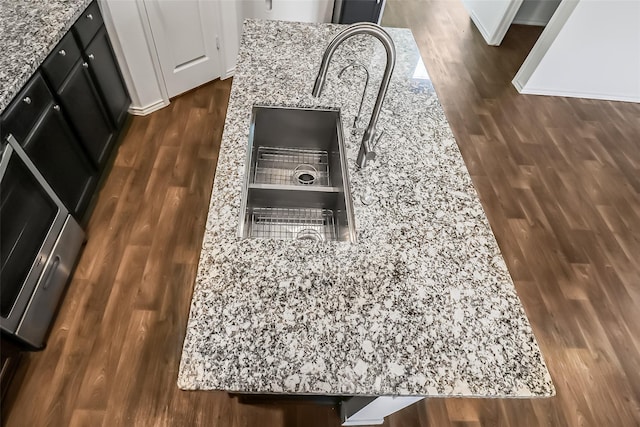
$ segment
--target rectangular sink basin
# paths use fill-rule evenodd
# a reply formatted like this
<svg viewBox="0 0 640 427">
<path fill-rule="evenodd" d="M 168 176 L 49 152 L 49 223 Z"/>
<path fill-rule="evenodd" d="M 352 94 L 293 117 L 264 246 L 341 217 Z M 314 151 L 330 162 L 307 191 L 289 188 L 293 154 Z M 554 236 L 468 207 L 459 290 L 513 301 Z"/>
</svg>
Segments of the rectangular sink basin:
<svg viewBox="0 0 640 427">
<path fill-rule="evenodd" d="M 355 241 L 355 229 L 340 116 L 339 110 L 292 108 L 265 106 L 253 106 L 241 207 L 241 216 L 238 234 L 244 238 L 302 239 L 325 241 Z"/>
</svg>

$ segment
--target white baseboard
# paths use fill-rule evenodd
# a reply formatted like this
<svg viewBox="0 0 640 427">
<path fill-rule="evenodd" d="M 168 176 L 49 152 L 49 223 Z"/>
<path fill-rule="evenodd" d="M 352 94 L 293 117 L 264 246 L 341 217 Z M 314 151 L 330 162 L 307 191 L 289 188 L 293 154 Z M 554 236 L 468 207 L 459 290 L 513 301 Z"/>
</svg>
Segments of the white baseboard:
<svg viewBox="0 0 640 427">
<path fill-rule="evenodd" d="M 564 91 L 560 90 L 538 89 L 529 87 L 529 88 L 524 89 L 518 85 L 516 81 L 512 81 L 513 85 L 517 88 L 518 92 L 522 94 L 534 95 L 551 96 L 578 98 L 613 101 L 640 103 L 640 97 L 632 97 L 614 94 L 591 93 Z"/>
<path fill-rule="evenodd" d="M 483 26 L 481 21 L 473 10 L 469 10 L 469 14 L 473 22 L 483 37 L 486 43 L 489 44 L 490 38 L 490 36 L 486 28 Z"/>
<path fill-rule="evenodd" d="M 519 93 L 523 94 L 524 92 L 523 93 L 524 88 L 520 80 L 518 80 L 514 78 L 512 81 L 513 86 L 514 86 Z"/>
<path fill-rule="evenodd" d="M 224 80 L 231 77 L 235 74 L 235 66 L 228 69 L 225 74 L 224 74 L 219 78 L 222 80 Z"/>
<path fill-rule="evenodd" d="M 146 106 L 140 107 L 131 106 L 128 111 L 133 115 L 144 116 L 161 109 L 169 105 L 170 101 L 161 99 L 157 101 Z"/>
<path fill-rule="evenodd" d="M 522 25 L 535 26 L 541 26 L 543 27 L 547 25 L 548 21 L 543 20 L 527 19 L 517 19 L 512 22 L 512 24 Z"/>
<path fill-rule="evenodd" d="M 480 32 L 487 44 L 493 46 L 498 46 L 500 45 L 516 14 L 523 1 L 524 0 L 512 0 L 509 5 L 504 15 L 494 31 L 491 34 L 488 29 L 483 26 L 482 22 L 473 9 L 467 8 L 467 10 L 472 20 Z"/>
</svg>

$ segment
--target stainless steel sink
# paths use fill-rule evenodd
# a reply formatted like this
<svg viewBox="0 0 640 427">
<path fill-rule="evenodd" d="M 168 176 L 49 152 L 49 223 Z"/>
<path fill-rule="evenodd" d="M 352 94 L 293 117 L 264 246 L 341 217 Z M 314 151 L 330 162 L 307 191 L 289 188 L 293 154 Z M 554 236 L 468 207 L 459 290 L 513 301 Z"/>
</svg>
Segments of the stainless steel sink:
<svg viewBox="0 0 640 427">
<path fill-rule="evenodd" d="M 264 106 L 253 106 L 241 208 L 239 236 L 243 238 L 259 238 L 355 241 L 354 219 L 348 180 L 340 114 L 338 110 L 291 108 Z"/>
</svg>

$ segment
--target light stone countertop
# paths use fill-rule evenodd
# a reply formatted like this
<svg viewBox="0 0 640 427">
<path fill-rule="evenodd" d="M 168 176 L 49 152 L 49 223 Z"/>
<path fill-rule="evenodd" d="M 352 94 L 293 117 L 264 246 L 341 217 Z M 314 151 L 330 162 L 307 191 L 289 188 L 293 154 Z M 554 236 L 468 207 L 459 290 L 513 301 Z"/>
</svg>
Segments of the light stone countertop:
<svg viewBox="0 0 640 427">
<path fill-rule="evenodd" d="M 378 125 L 387 132 L 377 149 L 378 159 L 359 172 L 354 165 L 361 135 L 352 136 L 348 130 L 357 110 L 364 79 L 353 69 L 340 81 L 337 72 L 353 59 L 363 62 L 373 74 L 364 115 L 367 123 L 384 64 L 385 51 L 373 37 L 356 36 L 337 50 L 322 97 L 315 99 L 310 94 L 324 47 L 342 27 L 330 24 L 306 24 L 269 21 L 246 21 L 228 109 L 177 384 L 184 389 L 224 390 L 243 393 L 529 397 L 554 395 L 554 387 L 500 252 L 409 29 L 388 29 L 396 44 L 398 60 Z M 251 112 L 253 104 L 326 107 L 341 107 L 358 238 L 356 243 L 241 239 L 236 237 Z M 377 202 L 365 206 L 360 202 L 365 189 L 378 191 Z"/>
<path fill-rule="evenodd" d="M 2 112 L 38 68 L 80 15 L 91 2 L 91 0 L 0 0 L 0 113 Z"/>
</svg>

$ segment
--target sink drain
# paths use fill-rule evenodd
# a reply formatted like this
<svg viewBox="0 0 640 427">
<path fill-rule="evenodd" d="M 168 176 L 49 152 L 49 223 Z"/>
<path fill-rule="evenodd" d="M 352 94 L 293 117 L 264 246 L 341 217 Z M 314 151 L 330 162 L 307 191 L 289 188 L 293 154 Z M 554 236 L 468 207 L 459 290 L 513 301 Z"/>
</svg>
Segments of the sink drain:
<svg viewBox="0 0 640 427">
<path fill-rule="evenodd" d="M 317 169 L 313 166 L 308 164 L 300 164 L 294 169 L 293 173 L 293 177 L 295 181 L 299 184 L 306 185 L 311 185 L 315 183 L 318 178 L 319 173 Z"/>
<path fill-rule="evenodd" d="M 323 240 L 322 236 L 317 230 L 313 229 L 303 229 L 298 232 L 296 236 L 296 239 L 301 240 L 306 240 L 321 241 Z"/>
</svg>

